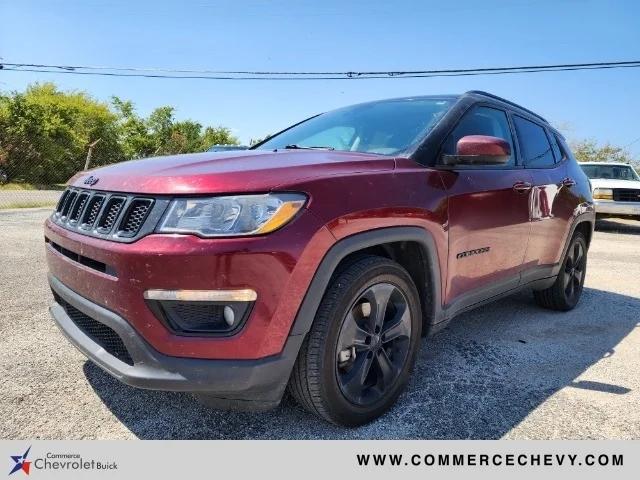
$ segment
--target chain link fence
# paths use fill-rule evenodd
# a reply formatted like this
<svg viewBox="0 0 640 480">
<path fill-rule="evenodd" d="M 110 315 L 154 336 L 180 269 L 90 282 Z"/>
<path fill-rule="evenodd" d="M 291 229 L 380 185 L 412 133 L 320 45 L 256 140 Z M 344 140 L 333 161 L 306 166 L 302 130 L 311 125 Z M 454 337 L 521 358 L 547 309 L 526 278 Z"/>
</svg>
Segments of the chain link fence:
<svg viewBox="0 0 640 480">
<path fill-rule="evenodd" d="M 56 205 L 65 187 L 64 182 L 60 183 L 56 175 L 40 175 L 37 177 L 30 178 L 30 176 L 18 175 L 11 169 L 12 165 L 6 163 L 0 166 L 0 210 L 35 207 L 52 207 Z"/>
</svg>

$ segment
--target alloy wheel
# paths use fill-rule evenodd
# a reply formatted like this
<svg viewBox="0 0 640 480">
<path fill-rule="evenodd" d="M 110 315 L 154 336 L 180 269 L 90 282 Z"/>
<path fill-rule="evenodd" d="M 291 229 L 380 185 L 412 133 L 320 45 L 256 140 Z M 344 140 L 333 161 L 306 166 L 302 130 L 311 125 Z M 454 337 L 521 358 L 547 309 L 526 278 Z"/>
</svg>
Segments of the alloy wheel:
<svg viewBox="0 0 640 480">
<path fill-rule="evenodd" d="M 410 343 L 412 319 L 407 299 L 398 287 L 389 283 L 379 283 L 369 287 L 360 294 L 345 316 L 338 339 L 336 353 L 336 373 L 339 386 L 344 396 L 351 402 L 357 405 L 370 405 L 381 399 L 391 388 L 401 373 L 407 359 Z"/>
<path fill-rule="evenodd" d="M 573 302 L 580 294 L 583 283 L 586 264 L 586 259 L 585 250 L 581 242 L 575 242 L 572 246 L 567 254 L 567 258 L 565 263 L 563 283 L 564 292 L 568 301 Z"/>
</svg>

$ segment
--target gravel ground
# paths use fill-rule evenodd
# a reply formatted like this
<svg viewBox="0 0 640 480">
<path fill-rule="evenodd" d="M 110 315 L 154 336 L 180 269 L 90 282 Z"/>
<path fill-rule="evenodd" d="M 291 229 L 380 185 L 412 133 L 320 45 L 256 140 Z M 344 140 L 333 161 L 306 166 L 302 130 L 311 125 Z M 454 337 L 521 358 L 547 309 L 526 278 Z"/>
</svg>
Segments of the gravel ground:
<svg viewBox="0 0 640 480">
<path fill-rule="evenodd" d="M 378 421 L 357 429 L 338 429 L 306 413 L 288 398 L 275 411 L 259 414 L 213 411 L 199 405 L 189 395 L 142 391 L 122 385 L 91 364 L 62 337 L 46 311 L 51 299 L 45 279 L 45 267 L 41 227 L 47 210 L 0 211 L 0 305 L 0 438 L 90 439 L 143 438 L 269 439 L 278 438 L 506 438 L 535 439 L 640 438 L 640 262 L 640 222 L 601 222 L 592 244 L 585 292 L 578 308 L 566 314 L 540 310 L 528 291 L 461 316 L 447 330 L 424 342 L 411 384 L 396 406 Z"/>
<path fill-rule="evenodd" d="M 35 206 L 55 205 L 63 191 L 51 190 L 0 190 L 0 209 L 20 207 L 21 206 Z"/>
</svg>

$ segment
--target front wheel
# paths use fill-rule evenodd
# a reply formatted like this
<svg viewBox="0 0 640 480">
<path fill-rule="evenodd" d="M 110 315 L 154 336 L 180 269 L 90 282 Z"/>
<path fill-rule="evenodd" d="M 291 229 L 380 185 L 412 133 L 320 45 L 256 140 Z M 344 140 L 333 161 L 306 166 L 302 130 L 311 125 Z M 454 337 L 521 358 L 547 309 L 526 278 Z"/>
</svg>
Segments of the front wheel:
<svg viewBox="0 0 640 480">
<path fill-rule="evenodd" d="M 395 401 L 406 385 L 418 351 L 422 322 L 419 295 L 409 274 L 398 264 L 385 258 L 372 256 L 362 258 L 343 270 L 332 279 L 316 315 L 312 328 L 302 346 L 290 380 L 289 391 L 303 407 L 333 423 L 346 426 L 355 426 L 369 422 L 384 413 Z"/>
<path fill-rule="evenodd" d="M 567 251 L 556 280 L 552 286 L 544 290 L 534 291 L 534 297 L 538 304 L 546 308 L 563 311 L 567 311 L 573 309 L 577 304 L 581 296 L 586 275 L 587 257 L 587 244 L 584 235 L 580 232 L 576 232 L 574 235 Z"/>
</svg>

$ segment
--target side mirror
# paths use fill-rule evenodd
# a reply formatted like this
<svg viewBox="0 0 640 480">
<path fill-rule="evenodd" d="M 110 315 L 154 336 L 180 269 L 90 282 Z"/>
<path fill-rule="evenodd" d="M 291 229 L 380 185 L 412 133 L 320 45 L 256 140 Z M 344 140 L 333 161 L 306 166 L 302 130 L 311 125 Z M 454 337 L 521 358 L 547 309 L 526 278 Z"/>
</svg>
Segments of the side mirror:
<svg viewBox="0 0 640 480">
<path fill-rule="evenodd" d="M 457 143 L 456 150 L 456 155 L 442 155 L 442 165 L 503 165 L 507 163 L 511 156 L 511 148 L 508 142 L 498 137 L 479 135 L 471 135 L 462 137 Z"/>
</svg>

